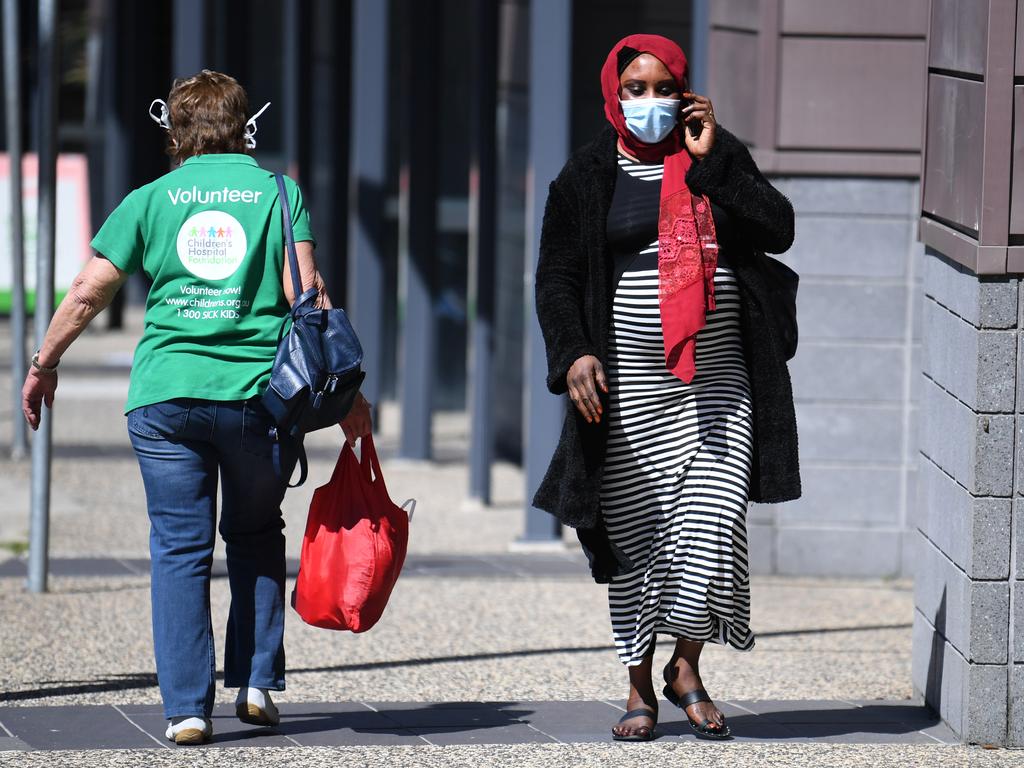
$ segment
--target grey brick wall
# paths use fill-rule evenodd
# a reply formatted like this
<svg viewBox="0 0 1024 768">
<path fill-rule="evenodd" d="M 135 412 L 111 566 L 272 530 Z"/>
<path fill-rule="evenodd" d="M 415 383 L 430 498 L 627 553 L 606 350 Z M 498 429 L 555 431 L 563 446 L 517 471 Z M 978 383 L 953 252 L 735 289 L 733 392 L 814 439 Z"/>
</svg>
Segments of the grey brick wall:
<svg viewBox="0 0 1024 768">
<path fill-rule="evenodd" d="M 1024 458 L 1024 404 L 1021 393 L 1024 296 L 1018 278 L 982 279 L 931 251 L 923 258 L 923 337 L 921 406 L 924 419 L 920 442 L 920 491 L 917 512 L 913 681 L 916 692 L 937 709 L 965 741 L 1024 745 L 1024 512 L 1020 465 Z"/>
<path fill-rule="evenodd" d="M 797 237 L 792 250 L 781 257 L 802 275 L 799 299 L 800 346 L 790 365 L 796 403 L 804 495 L 799 501 L 777 506 L 755 506 L 750 511 L 751 565 L 753 572 L 809 575 L 885 577 L 909 573 L 917 473 L 917 408 L 921 359 L 919 339 L 921 247 L 916 241 L 918 186 L 913 181 L 841 178 L 778 178 L 772 180 L 795 204 Z"/>
</svg>

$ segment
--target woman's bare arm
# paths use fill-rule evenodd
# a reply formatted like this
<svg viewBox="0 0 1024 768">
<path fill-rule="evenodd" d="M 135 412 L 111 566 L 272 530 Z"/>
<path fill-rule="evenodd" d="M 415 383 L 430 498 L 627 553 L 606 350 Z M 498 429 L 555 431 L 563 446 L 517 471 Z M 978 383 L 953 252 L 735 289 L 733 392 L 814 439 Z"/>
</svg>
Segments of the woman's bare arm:
<svg viewBox="0 0 1024 768">
<path fill-rule="evenodd" d="M 314 287 L 318 290 L 317 307 L 324 309 L 329 309 L 333 307 L 327 292 L 322 276 L 317 267 L 314 252 L 314 247 L 312 241 L 301 241 L 295 243 L 296 251 L 298 257 L 300 276 L 302 283 L 302 290 L 296 294 L 292 285 L 291 272 L 288 262 L 287 248 L 284 255 L 283 284 L 284 292 L 289 304 L 293 304 L 298 295 Z"/>
<path fill-rule="evenodd" d="M 64 353 L 90 323 L 93 318 L 109 305 L 117 291 L 124 283 L 129 275 L 101 256 L 94 256 L 73 281 L 70 289 L 53 316 L 39 352 L 39 365 L 48 368 L 56 367 Z M 46 373 L 32 367 L 28 372 L 22 391 L 22 406 L 25 417 L 32 429 L 38 429 L 42 404 L 51 407 L 57 384 L 57 372 Z"/>
</svg>

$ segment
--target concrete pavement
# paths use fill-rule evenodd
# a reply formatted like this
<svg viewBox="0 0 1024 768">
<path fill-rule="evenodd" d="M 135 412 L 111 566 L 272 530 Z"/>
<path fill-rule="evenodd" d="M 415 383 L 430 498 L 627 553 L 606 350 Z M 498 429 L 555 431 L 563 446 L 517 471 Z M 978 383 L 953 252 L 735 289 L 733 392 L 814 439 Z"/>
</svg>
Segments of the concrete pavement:
<svg viewBox="0 0 1024 768">
<path fill-rule="evenodd" d="M 737 708 L 728 712 L 740 739 L 727 745 L 696 743 L 666 705 L 662 711 L 664 737 L 652 745 L 618 745 L 603 741 L 623 702 L 624 674 L 611 648 L 604 589 L 591 581 L 576 550 L 541 556 L 508 552 L 521 527 L 522 479 L 516 467 L 500 463 L 495 470 L 495 505 L 476 510 L 464 505 L 466 424 L 461 414 L 438 415 L 435 463 L 396 462 L 397 413 L 385 404 L 379 448 L 393 499 L 418 498 L 408 567 L 379 626 L 364 635 L 326 632 L 287 617 L 288 690 L 276 697 L 289 725 L 276 733 L 248 732 L 228 715 L 218 720 L 219 743 L 184 754 L 151 740 L 160 721 L 151 646 L 146 568 L 148 526 L 140 478 L 120 414 L 136 327 L 125 333 L 85 335 L 62 363 L 55 415 L 52 591 L 42 597 L 26 594 L 16 553 L 27 538 L 27 466 L 7 459 L 12 414 L 5 398 L 0 409 L 0 543 L 0 670 L 0 765 L 326 764 L 381 765 L 647 765 L 683 763 L 745 765 L 1009 765 L 1022 754 L 943 744 L 950 734 L 910 701 L 910 583 L 760 578 L 753 583 L 753 622 L 759 643 L 748 655 L 709 646 L 701 669 L 712 696 Z M 296 558 L 311 490 L 330 477 L 340 433 L 322 432 L 310 438 L 311 477 L 306 486 L 288 494 L 285 505 L 289 556 Z M 214 626 L 224 627 L 228 599 L 226 579 L 215 577 L 212 588 Z M 84 734 L 111 735 L 99 721 L 139 742 L 74 741 Z M 45 734 L 73 721 L 71 742 Z M 7 327 L 0 325 L 0 361 L 9 360 Z M 383 729 L 365 724 L 375 711 L 386 711 Z M 230 704 L 233 692 L 218 691 L 218 704 Z M 0 370 L 0 385 L 8 392 L 10 371 Z"/>
</svg>

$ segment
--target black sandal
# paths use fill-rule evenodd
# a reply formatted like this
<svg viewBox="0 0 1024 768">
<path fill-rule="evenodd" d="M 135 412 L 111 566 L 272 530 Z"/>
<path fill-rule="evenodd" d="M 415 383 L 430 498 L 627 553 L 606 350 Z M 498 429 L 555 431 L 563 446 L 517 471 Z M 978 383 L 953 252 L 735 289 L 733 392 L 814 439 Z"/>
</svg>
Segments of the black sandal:
<svg viewBox="0 0 1024 768">
<path fill-rule="evenodd" d="M 723 717 L 723 722 L 720 727 L 715 724 L 709 719 L 705 719 L 699 724 L 692 720 L 686 710 L 689 706 L 701 702 L 712 702 L 711 698 L 704 689 L 700 688 L 680 696 L 672 689 L 671 685 L 666 685 L 662 692 L 669 702 L 683 710 L 691 727 L 698 738 L 710 740 L 724 740 L 731 739 L 731 732 Z"/>
<path fill-rule="evenodd" d="M 648 728 L 647 726 L 640 726 L 635 734 L 630 736 L 619 736 L 613 732 L 613 740 L 631 742 L 646 742 L 655 739 L 655 728 L 657 724 L 657 712 L 646 708 L 639 708 L 627 712 L 620 719 L 618 724 L 622 724 L 627 720 L 638 717 L 649 717 L 655 724 Z M 647 733 L 640 733 L 645 730 Z"/>
</svg>

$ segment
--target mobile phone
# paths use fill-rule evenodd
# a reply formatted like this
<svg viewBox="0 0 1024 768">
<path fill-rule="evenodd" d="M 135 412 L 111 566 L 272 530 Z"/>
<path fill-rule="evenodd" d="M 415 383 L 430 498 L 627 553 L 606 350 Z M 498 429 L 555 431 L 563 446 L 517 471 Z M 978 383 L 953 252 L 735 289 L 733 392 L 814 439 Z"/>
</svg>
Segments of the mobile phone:
<svg viewBox="0 0 1024 768">
<path fill-rule="evenodd" d="M 703 123 L 699 120 L 688 120 L 683 117 L 683 121 L 693 138 L 699 138 L 703 129 Z M 682 111 L 693 103 L 692 100 L 682 98 L 680 105 L 680 114 L 682 118 Z"/>
</svg>

